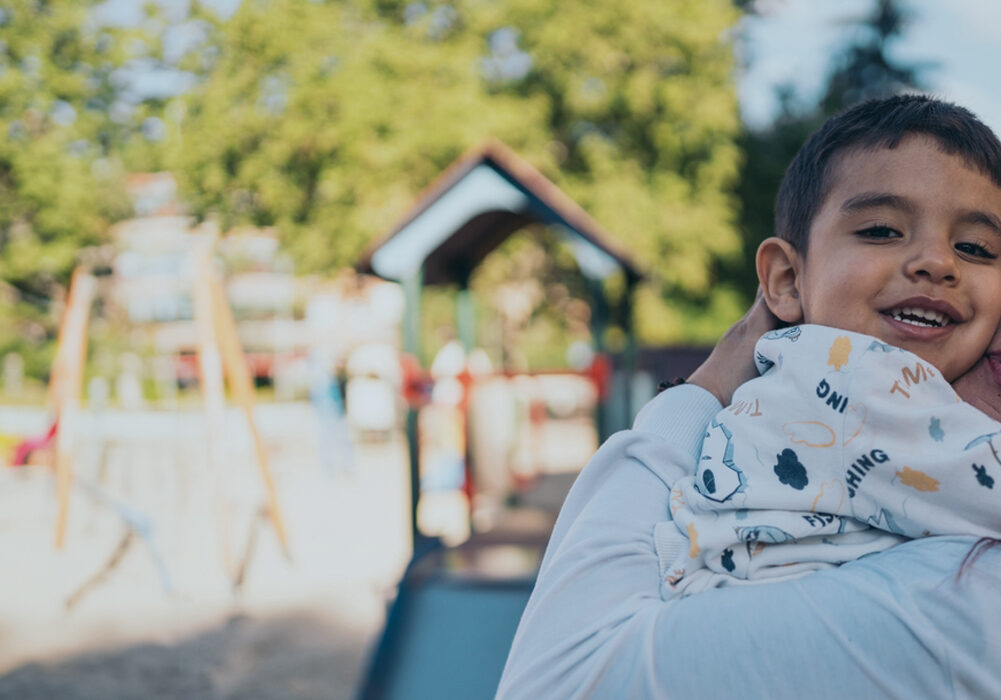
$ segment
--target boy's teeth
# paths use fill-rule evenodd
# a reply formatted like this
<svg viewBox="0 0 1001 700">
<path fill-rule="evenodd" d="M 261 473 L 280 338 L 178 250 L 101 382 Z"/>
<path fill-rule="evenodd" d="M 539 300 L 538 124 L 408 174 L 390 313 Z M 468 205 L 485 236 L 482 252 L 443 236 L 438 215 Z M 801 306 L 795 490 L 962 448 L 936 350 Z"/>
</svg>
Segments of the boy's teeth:
<svg viewBox="0 0 1001 700">
<path fill-rule="evenodd" d="M 932 310 L 913 307 L 900 307 L 890 310 L 889 315 L 896 320 L 914 325 L 926 327 L 940 327 L 946 325 L 950 319 L 945 314 Z"/>
</svg>

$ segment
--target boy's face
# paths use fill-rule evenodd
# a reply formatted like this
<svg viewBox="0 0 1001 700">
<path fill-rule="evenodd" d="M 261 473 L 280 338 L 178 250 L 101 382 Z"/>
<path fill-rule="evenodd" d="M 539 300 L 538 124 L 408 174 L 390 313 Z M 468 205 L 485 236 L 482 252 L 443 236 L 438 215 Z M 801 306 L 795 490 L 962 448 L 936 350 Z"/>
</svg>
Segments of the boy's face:
<svg viewBox="0 0 1001 700">
<path fill-rule="evenodd" d="M 841 156 L 833 177 L 833 186 L 811 225 L 806 258 L 796 283 L 804 321 L 864 333 L 911 351 L 937 367 L 950 382 L 968 369 L 984 354 L 1001 318 L 1001 190 L 987 177 L 968 167 L 959 157 L 944 153 L 933 139 L 919 134 L 905 137 L 896 148 L 848 152 Z"/>
</svg>

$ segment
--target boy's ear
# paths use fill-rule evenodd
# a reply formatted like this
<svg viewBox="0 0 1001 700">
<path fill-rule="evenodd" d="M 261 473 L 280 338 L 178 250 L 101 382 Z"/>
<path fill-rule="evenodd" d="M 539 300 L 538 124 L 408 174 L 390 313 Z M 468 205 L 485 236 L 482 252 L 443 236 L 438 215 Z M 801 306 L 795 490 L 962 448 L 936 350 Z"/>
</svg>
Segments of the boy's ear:
<svg viewBox="0 0 1001 700">
<path fill-rule="evenodd" d="M 802 267 L 802 258 L 793 246 L 785 240 L 775 237 L 770 237 L 761 242 L 756 255 L 756 270 L 766 304 L 775 316 L 787 323 L 793 324 L 803 321 L 803 310 L 799 290 L 799 279 Z"/>
</svg>

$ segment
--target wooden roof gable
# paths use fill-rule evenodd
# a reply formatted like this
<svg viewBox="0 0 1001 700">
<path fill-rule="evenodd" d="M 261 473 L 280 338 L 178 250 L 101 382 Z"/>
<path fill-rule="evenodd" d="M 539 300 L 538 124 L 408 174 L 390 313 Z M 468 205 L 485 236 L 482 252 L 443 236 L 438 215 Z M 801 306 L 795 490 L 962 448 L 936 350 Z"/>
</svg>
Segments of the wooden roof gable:
<svg viewBox="0 0 1001 700">
<path fill-rule="evenodd" d="M 366 252 L 356 266 L 359 270 L 397 281 L 411 279 L 423 268 L 423 284 L 436 285 L 453 283 L 464 285 L 477 265 L 512 233 L 533 223 L 553 226 L 568 242 L 583 275 L 588 278 L 603 279 L 617 270 L 623 270 L 630 285 L 642 276 L 628 256 L 614 245 L 609 234 L 578 205 L 536 169 L 500 142 L 491 140 L 466 154 L 441 174 L 421 196 L 399 224 Z"/>
</svg>

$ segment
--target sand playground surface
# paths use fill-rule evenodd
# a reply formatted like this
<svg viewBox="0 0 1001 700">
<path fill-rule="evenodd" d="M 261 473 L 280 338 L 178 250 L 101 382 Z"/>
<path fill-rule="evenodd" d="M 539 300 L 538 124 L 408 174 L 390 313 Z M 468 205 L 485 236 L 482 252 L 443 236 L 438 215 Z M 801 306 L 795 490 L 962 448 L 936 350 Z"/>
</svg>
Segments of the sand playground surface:
<svg viewBox="0 0 1001 700">
<path fill-rule="evenodd" d="M 381 632 L 387 606 L 410 554 L 406 444 L 400 434 L 355 441 L 332 460 L 318 460 L 316 420 L 308 404 L 259 405 L 257 419 L 268 449 L 288 539 L 288 559 L 261 508 L 263 488 L 237 413 L 233 412 L 216 459 L 225 466 L 210 468 L 204 422 L 198 412 L 110 414 L 82 417 L 65 546 L 53 547 L 56 517 L 55 479 L 49 467 L 2 468 L 0 477 L 0 698 L 354 698 L 373 646 Z M 24 430 L 42 430 L 45 416 L 1 410 L 6 425 L 35 421 Z M 234 580 L 242 569 L 242 584 L 234 591 Z"/>
</svg>

